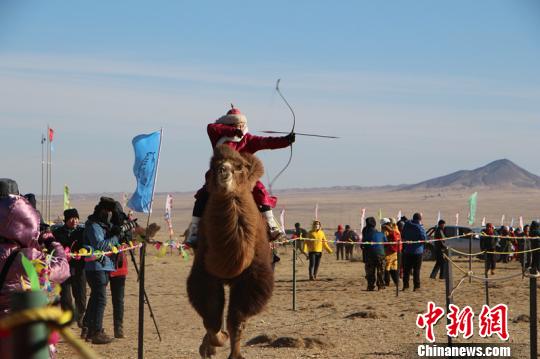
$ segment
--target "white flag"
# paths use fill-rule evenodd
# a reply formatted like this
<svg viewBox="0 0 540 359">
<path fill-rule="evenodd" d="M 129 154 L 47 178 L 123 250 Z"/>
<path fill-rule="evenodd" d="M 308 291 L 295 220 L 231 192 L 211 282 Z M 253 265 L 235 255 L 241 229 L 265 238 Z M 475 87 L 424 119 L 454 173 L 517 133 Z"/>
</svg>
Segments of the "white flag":
<svg viewBox="0 0 540 359">
<path fill-rule="evenodd" d="M 171 220 L 172 208 L 173 197 L 169 194 L 167 194 L 165 204 L 165 214 L 164 214 L 166 222 Z"/>
<path fill-rule="evenodd" d="M 284 207 L 281 211 L 280 216 L 280 220 L 283 232 L 285 233 L 285 210 Z"/>
<path fill-rule="evenodd" d="M 362 238 L 362 232 L 364 225 L 365 218 L 366 208 L 362 208 L 361 213 L 360 230 L 359 236 L 361 240 Z"/>
<path fill-rule="evenodd" d="M 503 214 L 501 218 L 501 226 L 503 226 L 504 225 L 505 215 Z"/>
<path fill-rule="evenodd" d="M 511 227 L 515 226 L 514 225 L 514 219 L 512 216 L 510 226 Z"/>
<path fill-rule="evenodd" d="M 171 240 L 174 234 L 172 223 L 172 215 L 173 197 L 169 194 L 167 194 L 165 204 L 165 211 L 164 218 L 168 226 L 169 233 L 169 237 Z"/>
<path fill-rule="evenodd" d="M 440 210 L 438 211 L 437 222 L 435 223 L 439 224 L 438 223 L 441 219 L 441 214 Z"/>
<path fill-rule="evenodd" d="M 402 215 L 402 211 L 400 209 L 397 215 L 396 221 L 399 221 L 401 219 Z"/>
<path fill-rule="evenodd" d="M 487 226 L 486 225 L 486 217 L 483 217 L 481 225 L 483 227 Z"/>
<path fill-rule="evenodd" d="M 521 215 L 519 218 L 519 228 L 522 229 L 524 228 L 523 219 L 523 218 Z"/>
<path fill-rule="evenodd" d="M 456 213 L 456 226 L 460 225 L 459 224 L 459 213 Z"/>
<path fill-rule="evenodd" d="M 316 203 L 315 208 L 315 220 L 319 220 L 318 213 L 318 203 Z"/>
</svg>

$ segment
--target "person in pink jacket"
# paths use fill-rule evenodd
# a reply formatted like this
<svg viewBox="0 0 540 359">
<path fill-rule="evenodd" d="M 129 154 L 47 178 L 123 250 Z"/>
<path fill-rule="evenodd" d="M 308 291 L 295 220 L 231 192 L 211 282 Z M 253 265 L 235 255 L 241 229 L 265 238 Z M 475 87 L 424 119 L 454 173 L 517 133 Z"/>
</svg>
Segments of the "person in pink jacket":
<svg viewBox="0 0 540 359">
<path fill-rule="evenodd" d="M 241 113 L 239 109 L 233 107 L 226 114 L 207 126 L 207 131 L 213 150 L 216 146 L 224 144 L 241 153 L 246 153 L 253 154 L 260 150 L 286 148 L 295 142 L 295 134 L 292 133 L 286 136 L 278 137 L 255 136 L 248 132 L 247 119 L 245 115 Z M 272 210 L 275 206 L 277 202 L 277 198 L 269 194 L 262 182 L 257 181 L 252 191 L 254 199 L 260 211 L 268 223 L 269 230 L 272 240 L 284 239 L 284 234 L 275 219 Z M 203 213 L 209 195 L 206 184 L 195 195 L 196 200 L 194 206 L 192 220 L 190 225 L 188 237 L 185 243 L 192 247 L 196 246 L 198 230 L 198 225 Z"/>
<path fill-rule="evenodd" d="M 21 278 L 23 278 L 27 288 L 29 284 L 29 280 L 23 267 L 21 260 L 22 255 L 26 256 L 29 260 L 40 259 L 46 260 L 42 246 L 38 243 L 40 218 L 39 214 L 25 198 L 19 195 L 17 190 L 12 187 L 6 191 L 4 179 L 0 179 L 0 281 L 0 319 L 10 314 L 10 295 L 14 292 L 24 290 Z M 56 283 L 61 283 L 70 276 L 68 261 L 61 245 L 53 240 L 52 234 L 46 233 L 41 237 L 50 252 L 54 250 L 50 266 L 49 281 Z M 8 346 L 10 341 L 5 338 L 0 338 L 0 353 L 11 353 Z"/>
</svg>

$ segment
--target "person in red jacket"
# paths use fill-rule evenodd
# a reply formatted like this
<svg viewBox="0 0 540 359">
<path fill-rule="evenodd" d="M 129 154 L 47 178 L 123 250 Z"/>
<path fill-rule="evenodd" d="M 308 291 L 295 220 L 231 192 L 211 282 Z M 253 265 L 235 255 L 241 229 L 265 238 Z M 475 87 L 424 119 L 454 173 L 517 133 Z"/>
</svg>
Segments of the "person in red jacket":
<svg viewBox="0 0 540 359">
<path fill-rule="evenodd" d="M 260 150 L 286 148 L 296 141 L 294 133 L 281 137 L 274 137 L 256 136 L 248 133 L 247 118 L 238 109 L 233 106 L 226 114 L 207 126 L 207 132 L 213 149 L 219 145 L 224 144 L 241 153 L 246 153 L 253 154 Z M 284 234 L 275 219 L 272 210 L 275 206 L 277 202 L 277 198 L 269 194 L 262 182 L 257 181 L 252 192 L 255 201 L 267 222 L 272 240 L 285 239 Z M 193 214 L 188 236 L 185 244 L 195 248 L 197 241 L 198 225 L 203 213 L 209 195 L 206 184 L 195 194 L 196 201 L 194 207 Z M 205 176 L 207 179 L 208 171 Z"/>
</svg>

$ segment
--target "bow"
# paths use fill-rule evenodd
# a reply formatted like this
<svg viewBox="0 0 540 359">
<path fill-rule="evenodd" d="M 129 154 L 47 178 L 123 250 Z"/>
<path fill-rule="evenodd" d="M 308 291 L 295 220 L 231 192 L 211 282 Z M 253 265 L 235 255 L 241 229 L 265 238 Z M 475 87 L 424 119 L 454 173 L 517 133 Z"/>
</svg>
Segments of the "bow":
<svg viewBox="0 0 540 359">
<path fill-rule="evenodd" d="M 290 134 L 294 133 L 295 125 L 296 120 L 294 111 L 286 99 L 281 92 L 279 88 L 280 80 L 282 79 L 278 79 L 276 85 L 276 90 L 291 112 L 293 117 L 293 124 L 290 132 L 288 133 Z M 283 169 L 280 170 L 280 171 L 273 179 L 269 184 L 269 189 L 271 195 L 272 193 L 272 187 L 275 182 L 288 167 L 290 164 L 292 160 L 293 150 L 293 146 L 291 142 L 290 147 L 290 155 L 288 160 L 286 164 Z"/>
</svg>

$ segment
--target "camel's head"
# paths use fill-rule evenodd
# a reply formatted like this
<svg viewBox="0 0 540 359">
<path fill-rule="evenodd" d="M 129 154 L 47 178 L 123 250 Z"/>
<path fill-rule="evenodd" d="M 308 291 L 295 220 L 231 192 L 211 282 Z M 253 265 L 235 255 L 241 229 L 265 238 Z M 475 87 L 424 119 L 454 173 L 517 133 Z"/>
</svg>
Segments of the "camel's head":
<svg viewBox="0 0 540 359">
<path fill-rule="evenodd" d="M 214 155 L 211 160 L 210 167 L 209 189 L 211 192 L 230 193 L 246 190 L 250 192 L 258 179 L 263 175 L 264 171 L 261 161 L 255 156 L 248 154 L 241 154 L 225 145 L 220 145 L 215 148 Z"/>
</svg>

